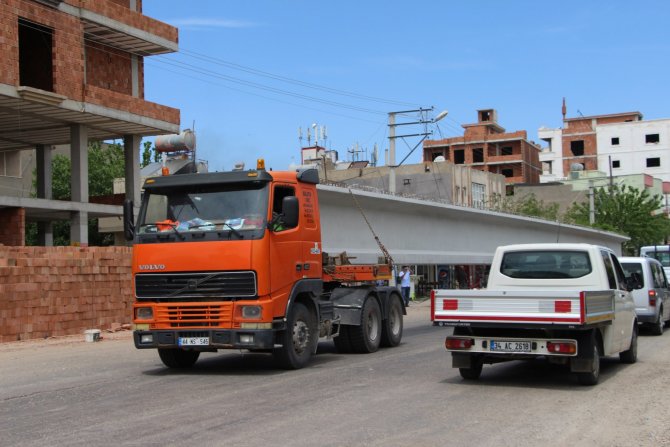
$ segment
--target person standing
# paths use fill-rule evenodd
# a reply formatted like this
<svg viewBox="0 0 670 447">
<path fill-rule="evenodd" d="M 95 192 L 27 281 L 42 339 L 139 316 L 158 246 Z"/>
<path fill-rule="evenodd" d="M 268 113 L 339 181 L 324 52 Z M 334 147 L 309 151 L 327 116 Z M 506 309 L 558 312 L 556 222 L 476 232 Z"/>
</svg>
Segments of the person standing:
<svg viewBox="0 0 670 447">
<path fill-rule="evenodd" d="M 401 282 L 401 291 L 405 306 L 409 306 L 410 296 L 410 278 L 411 272 L 408 266 L 403 266 L 402 270 L 399 275 Z"/>
</svg>

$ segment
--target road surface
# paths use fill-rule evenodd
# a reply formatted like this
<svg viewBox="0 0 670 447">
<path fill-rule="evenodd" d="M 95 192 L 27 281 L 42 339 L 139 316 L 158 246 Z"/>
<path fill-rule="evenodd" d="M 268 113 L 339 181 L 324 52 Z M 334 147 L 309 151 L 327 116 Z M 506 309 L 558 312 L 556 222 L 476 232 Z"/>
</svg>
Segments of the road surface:
<svg viewBox="0 0 670 447">
<path fill-rule="evenodd" d="M 337 355 L 331 342 L 321 341 L 318 354 L 309 367 L 294 372 L 275 369 L 269 356 L 232 351 L 204 354 L 192 370 L 184 372 L 165 369 L 154 351 L 136 351 L 129 332 L 108 334 L 98 343 L 85 343 L 82 337 L 0 344 L 0 446 L 164 446 L 168 445 L 227 446 L 355 446 L 526 446 L 549 445 L 647 446 L 670 445 L 670 413 L 666 406 L 670 400 L 670 330 L 658 338 L 642 332 L 639 343 L 639 362 L 623 366 L 616 357 L 604 359 L 600 385 L 583 388 L 567 370 L 540 362 L 514 362 L 485 367 L 480 382 L 464 382 L 442 346 L 444 337 L 451 329 L 430 326 L 428 302 L 409 307 L 401 346 L 366 355 Z"/>
</svg>

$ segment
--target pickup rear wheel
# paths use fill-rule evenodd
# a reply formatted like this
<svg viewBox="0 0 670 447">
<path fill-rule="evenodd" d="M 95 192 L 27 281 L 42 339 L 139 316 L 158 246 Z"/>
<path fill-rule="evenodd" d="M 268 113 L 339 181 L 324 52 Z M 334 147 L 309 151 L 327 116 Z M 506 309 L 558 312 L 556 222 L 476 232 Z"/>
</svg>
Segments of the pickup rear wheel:
<svg viewBox="0 0 670 447">
<path fill-rule="evenodd" d="M 466 380 L 478 380 L 481 375 L 483 367 L 483 363 L 481 360 L 471 356 L 471 366 L 468 368 L 459 368 L 459 372 L 462 378 Z"/>
<path fill-rule="evenodd" d="M 315 346 L 318 341 L 317 324 L 315 315 L 303 304 L 298 302 L 293 304 L 289 313 L 286 330 L 282 331 L 279 336 L 279 341 L 282 346 L 273 350 L 274 357 L 279 366 L 285 369 L 300 369 L 308 364 Z"/>
<path fill-rule="evenodd" d="M 376 352 L 380 346 L 382 327 L 382 321 L 380 308 L 376 299 L 372 296 L 368 296 L 363 306 L 361 313 L 361 324 L 358 326 L 349 326 L 349 332 L 352 348 L 354 352 L 363 353 L 369 353 Z"/>
<path fill-rule="evenodd" d="M 159 348 L 158 351 L 159 356 L 164 365 L 170 368 L 179 369 L 184 369 L 192 367 L 196 362 L 201 352 L 195 351 L 190 351 L 179 349 L 175 349 Z"/>
<path fill-rule="evenodd" d="M 598 383 L 600 371 L 600 355 L 599 351 L 598 346 L 595 339 L 593 341 L 593 349 L 592 370 L 589 372 L 581 372 L 577 373 L 578 380 L 581 385 L 590 386 L 595 385 Z"/>
<path fill-rule="evenodd" d="M 638 334 L 638 329 L 637 324 L 635 324 L 633 330 L 631 337 L 631 341 L 629 349 L 619 354 L 620 360 L 623 363 L 631 364 L 637 362 L 637 356 Z"/>
<path fill-rule="evenodd" d="M 394 294 L 393 293 L 390 297 L 388 317 L 383 322 L 381 345 L 387 347 L 394 347 L 399 345 L 402 338 L 403 326 L 403 311 L 400 297 Z"/>
</svg>

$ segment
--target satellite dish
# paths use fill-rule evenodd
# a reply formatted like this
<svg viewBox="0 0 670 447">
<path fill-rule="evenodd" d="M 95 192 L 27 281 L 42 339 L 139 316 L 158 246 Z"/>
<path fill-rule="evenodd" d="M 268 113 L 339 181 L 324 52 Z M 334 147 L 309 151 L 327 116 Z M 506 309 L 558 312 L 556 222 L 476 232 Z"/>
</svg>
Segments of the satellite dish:
<svg viewBox="0 0 670 447">
<path fill-rule="evenodd" d="M 434 162 L 445 162 L 446 160 L 446 158 L 444 156 L 440 155 L 441 156 L 437 156 L 433 161 Z"/>
<path fill-rule="evenodd" d="M 583 164 L 579 163 L 572 163 L 570 167 L 570 170 L 573 171 L 583 171 L 584 169 L 584 168 Z"/>
</svg>

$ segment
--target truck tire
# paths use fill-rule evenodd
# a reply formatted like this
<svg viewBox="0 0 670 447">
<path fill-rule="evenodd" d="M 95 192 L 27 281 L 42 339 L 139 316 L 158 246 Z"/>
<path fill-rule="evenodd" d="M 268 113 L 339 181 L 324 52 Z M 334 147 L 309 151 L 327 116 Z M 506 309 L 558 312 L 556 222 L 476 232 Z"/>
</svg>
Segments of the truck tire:
<svg viewBox="0 0 670 447">
<path fill-rule="evenodd" d="M 358 326 L 348 326 L 350 338 L 353 351 L 359 353 L 369 353 L 376 352 L 380 345 L 381 340 L 382 324 L 381 311 L 377 301 L 373 296 L 368 296 L 361 311 L 361 324 Z"/>
<path fill-rule="evenodd" d="M 600 353 L 598 347 L 597 340 L 594 339 L 592 344 L 593 346 L 593 356 L 592 371 L 588 372 L 581 372 L 577 373 L 577 378 L 580 384 L 586 386 L 592 386 L 597 384 L 599 379 L 600 371 Z"/>
<path fill-rule="evenodd" d="M 471 359 L 471 366 L 468 368 L 459 368 L 459 372 L 462 378 L 466 380 L 478 380 L 481 375 L 483 367 L 483 362 L 479 359 L 473 356 Z"/>
<path fill-rule="evenodd" d="M 638 335 L 638 327 L 635 323 L 631 337 L 631 343 L 629 349 L 620 353 L 619 354 L 620 362 L 628 364 L 634 364 L 637 360 Z"/>
<path fill-rule="evenodd" d="M 300 369 L 308 364 L 318 339 L 317 324 L 315 315 L 303 304 L 298 302 L 292 305 L 287 322 L 287 328 L 279 334 L 279 341 L 282 346 L 273 350 L 275 360 L 279 366 L 285 369 Z"/>
<path fill-rule="evenodd" d="M 403 325 L 403 311 L 400 297 L 394 294 L 391 294 L 389 300 L 389 309 L 388 316 L 383 323 L 381 345 L 385 347 L 394 347 L 399 345 L 402 339 Z"/>
<path fill-rule="evenodd" d="M 652 335 L 659 336 L 663 334 L 665 325 L 662 318 L 663 313 L 663 309 L 661 308 L 660 308 L 656 322 L 652 323 L 650 327 L 651 333 Z"/>
<path fill-rule="evenodd" d="M 339 335 L 333 338 L 334 343 L 336 348 L 338 352 L 343 353 L 350 353 L 353 351 L 350 338 L 349 330 L 350 326 L 344 325 L 339 325 Z"/>
<path fill-rule="evenodd" d="M 158 348 L 158 353 L 161 360 L 165 366 L 175 369 L 186 369 L 191 367 L 195 364 L 199 357 L 200 353 L 199 351 L 189 351 L 180 349 Z"/>
</svg>

